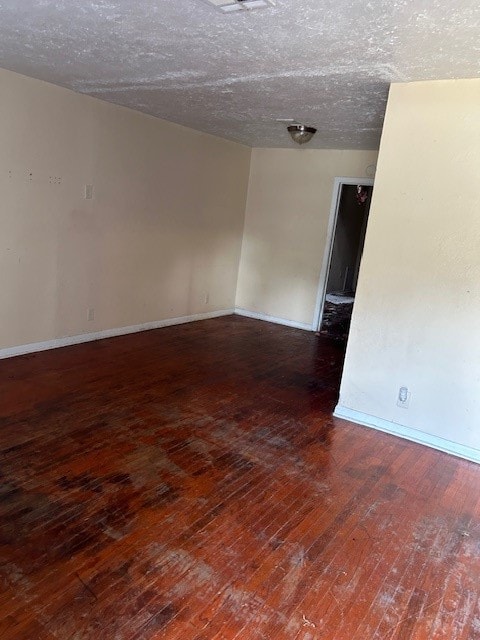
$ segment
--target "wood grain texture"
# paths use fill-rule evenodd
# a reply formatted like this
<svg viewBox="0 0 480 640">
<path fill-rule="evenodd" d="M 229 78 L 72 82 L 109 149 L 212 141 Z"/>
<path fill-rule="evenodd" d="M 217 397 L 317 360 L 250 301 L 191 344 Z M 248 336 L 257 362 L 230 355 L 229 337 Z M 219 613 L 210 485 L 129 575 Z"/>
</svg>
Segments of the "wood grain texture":
<svg viewBox="0 0 480 640">
<path fill-rule="evenodd" d="M 0 364 L 1 404 L 0 639 L 5 640 L 143 640 L 160 638 L 202 640 L 277 639 L 281 640 L 480 639 L 479 580 L 480 510 L 479 506 L 480 466 L 332 417 L 343 358 L 340 345 L 302 331 L 233 316 L 91 343 L 4 361 Z"/>
</svg>

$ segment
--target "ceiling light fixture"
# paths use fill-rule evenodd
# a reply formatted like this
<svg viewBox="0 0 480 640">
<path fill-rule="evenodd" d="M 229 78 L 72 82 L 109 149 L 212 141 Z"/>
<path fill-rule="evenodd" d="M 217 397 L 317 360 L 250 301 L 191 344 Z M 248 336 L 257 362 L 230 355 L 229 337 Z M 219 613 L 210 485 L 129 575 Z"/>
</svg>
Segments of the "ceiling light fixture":
<svg viewBox="0 0 480 640">
<path fill-rule="evenodd" d="M 287 129 L 293 141 L 298 144 L 301 145 L 308 143 L 313 137 L 317 130 L 316 128 L 307 126 L 300 124 L 293 124 L 289 126 L 288 125 Z"/>
<path fill-rule="evenodd" d="M 246 11 L 274 6 L 273 0 L 205 0 L 208 4 L 212 5 L 223 12 L 227 13 L 241 11 Z"/>
</svg>

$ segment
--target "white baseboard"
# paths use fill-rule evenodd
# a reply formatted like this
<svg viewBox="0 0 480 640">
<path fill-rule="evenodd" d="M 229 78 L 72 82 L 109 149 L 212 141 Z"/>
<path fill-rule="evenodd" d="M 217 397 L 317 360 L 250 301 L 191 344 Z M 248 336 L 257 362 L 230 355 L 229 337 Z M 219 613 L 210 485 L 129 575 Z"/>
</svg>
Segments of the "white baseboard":
<svg viewBox="0 0 480 640">
<path fill-rule="evenodd" d="M 241 308 L 235 307 L 235 314 L 246 317 L 278 324 L 291 327 L 309 331 L 312 331 L 312 324 L 302 323 L 286 319 L 280 318 L 257 312 L 251 311 Z"/>
<path fill-rule="evenodd" d="M 235 314 L 243 316 L 311 331 L 313 327 L 309 325 L 246 310 L 236 308 L 166 319 L 128 326 L 103 330 L 95 332 L 63 337 L 46 341 L 26 344 L 0 349 L 0 359 L 12 357 L 57 348 L 113 337 L 154 329 Z"/>
<path fill-rule="evenodd" d="M 113 337 L 154 329 L 202 320 L 214 318 L 234 314 L 234 309 L 223 310 L 172 318 L 135 325 L 117 328 L 103 330 L 96 332 L 64 337 L 43 342 L 39 342 L 16 346 L 8 348 L 0 349 L 0 359 L 12 357 L 67 346 Z"/>
<path fill-rule="evenodd" d="M 340 418 L 368 427 L 388 433 L 438 450 L 473 462 L 480 463 L 480 450 L 457 443 L 408 427 L 357 411 L 343 406 L 337 405 L 334 412 L 334 416 Z"/>
</svg>

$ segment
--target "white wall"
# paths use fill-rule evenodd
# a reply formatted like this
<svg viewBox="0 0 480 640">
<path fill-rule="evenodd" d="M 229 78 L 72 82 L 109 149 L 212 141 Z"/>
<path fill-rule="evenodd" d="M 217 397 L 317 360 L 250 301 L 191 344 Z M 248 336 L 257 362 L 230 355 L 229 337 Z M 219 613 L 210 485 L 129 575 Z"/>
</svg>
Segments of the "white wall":
<svg viewBox="0 0 480 640">
<path fill-rule="evenodd" d="M 328 221 L 335 177 L 365 177 L 367 167 L 376 162 L 376 151 L 353 151 L 290 149 L 253 149 L 252 156 L 244 235 L 237 291 L 236 306 L 249 311 L 288 320 L 311 328 L 315 308 L 321 268 L 325 250 Z"/>
<path fill-rule="evenodd" d="M 480 460 L 480 80 L 460 80 L 392 85 L 383 134 L 361 270 L 337 413 L 415 439 Z M 400 385 L 412 390 L 409 409 L 396 407 L 396 399 Z"/>
<path fill-rule="evenodd" d="M 243 228 L 251 149 L 0 69 L 0 229 L 0 349 L 60 337 L 233 308 Z M 84 200 L 84 184 L 94 184 L 94 199 Z M 95 321 L 87 321 L 87 309 L 95 308 Z"/>
</svg>

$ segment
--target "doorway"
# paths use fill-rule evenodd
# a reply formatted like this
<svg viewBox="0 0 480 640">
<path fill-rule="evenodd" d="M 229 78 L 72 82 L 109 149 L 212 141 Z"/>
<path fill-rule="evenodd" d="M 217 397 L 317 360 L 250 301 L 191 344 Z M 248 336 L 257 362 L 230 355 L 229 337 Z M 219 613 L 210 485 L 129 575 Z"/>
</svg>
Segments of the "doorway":
<svg viewBox="0 0 480 640">
<path fill-rule="evenodd" d="M 345 343 L 348 337 L 366 231 L 373 188 L 373 179 L 345 179 L 337 178 L 335 182 L 330 220 L 328 240 L 317 304 L 317 316 L 315 325 L 320 335 Z"/>
</svg>

